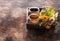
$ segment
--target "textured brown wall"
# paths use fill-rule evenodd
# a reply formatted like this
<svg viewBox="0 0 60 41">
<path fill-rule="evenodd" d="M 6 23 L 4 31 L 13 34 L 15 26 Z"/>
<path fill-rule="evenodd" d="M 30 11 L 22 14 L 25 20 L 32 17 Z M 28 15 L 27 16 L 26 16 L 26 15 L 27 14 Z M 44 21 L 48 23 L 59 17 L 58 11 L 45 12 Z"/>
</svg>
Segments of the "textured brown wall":
<svg viewBox="0 0 60 41">
<path fill-rule="evenodd" d="M 36 35 L 37 33 L 35 31 L 29 31 L 26 29 L 26 25 L 25 24 L 26 9 L 27 7 L 31 7 L 31 6 L 44 7 L 44 6 L 53 7 L 54 9 L 56 9 L 56 10 L 60 10 L 59 6 L 60 7 L 60 0 L 0 0 L 0 41 L 9 41 L 9 38 L 11 41 L 50 41 L 50 39 L 49 38 L 48 39 L 46 37 L 47 34 L 45 34 L 45 36 L 43 35 L 43 36 L 38 36 Z M 58 37 L 58 36 L 54 36 L 54 37 Z M 11 39 L 12 36 L 12 39 Z M 57 39 L 57 38 L 54 38 Z M 53 41 L 54 39 L 52 40 Z M 46 38 L 46 39 L 45 38 Z M 45 39 L 45 40 L 44 39 Z"/>
</svg>

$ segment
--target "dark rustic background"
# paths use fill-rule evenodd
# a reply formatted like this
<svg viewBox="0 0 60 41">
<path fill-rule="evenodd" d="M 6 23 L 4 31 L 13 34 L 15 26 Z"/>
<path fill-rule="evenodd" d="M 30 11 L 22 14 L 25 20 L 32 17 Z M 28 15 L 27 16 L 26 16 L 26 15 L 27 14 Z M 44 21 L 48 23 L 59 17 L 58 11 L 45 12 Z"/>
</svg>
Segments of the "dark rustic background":
<svg viewBox="0 0 60 41">
<path fill-rule="evenodd" d="M 26 17 L 25 19 L 26 15 L 26 8 L 29 7 L 33 6 L 36 7 L 34 6 L 39 7 L 45 7 L 43 6 L 48 7 L 46 6 L 51 7 L 53 8 L 60 13 L 60 0 L 0 0 L 0 41 L 60 41 L 60 15 L 59 13 L 58 20 L 58 24 L 54 32 L 55 34 L 51 37 L 49 37 L 49 34 L 40 35 L 36 35 L 38 34 L 34 31 L 28 31 L 26 28 L 26 22 L 25 24 L 26 21 Z"/>
</svg>

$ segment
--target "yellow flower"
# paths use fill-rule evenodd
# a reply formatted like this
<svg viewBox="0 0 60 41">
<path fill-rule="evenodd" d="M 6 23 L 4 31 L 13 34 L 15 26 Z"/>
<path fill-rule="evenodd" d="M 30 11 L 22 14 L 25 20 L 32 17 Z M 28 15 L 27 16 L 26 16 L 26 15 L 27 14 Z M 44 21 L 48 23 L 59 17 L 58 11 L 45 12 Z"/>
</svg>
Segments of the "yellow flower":
<svg viewBox="0 0 60 41">
<path fill-rule="evenodd" d="M 49 17 L 47 16 L 43 16 L 43 18 L 41 18 L 45 21 L 48 21 Z"/>
<path fill-rule="evenodd" d="M 45 16 L 45 15 L 44 12 L 40 13 L 38 18 L 40 19 L 44 18 L 42 17 Z"/>
</svg>

